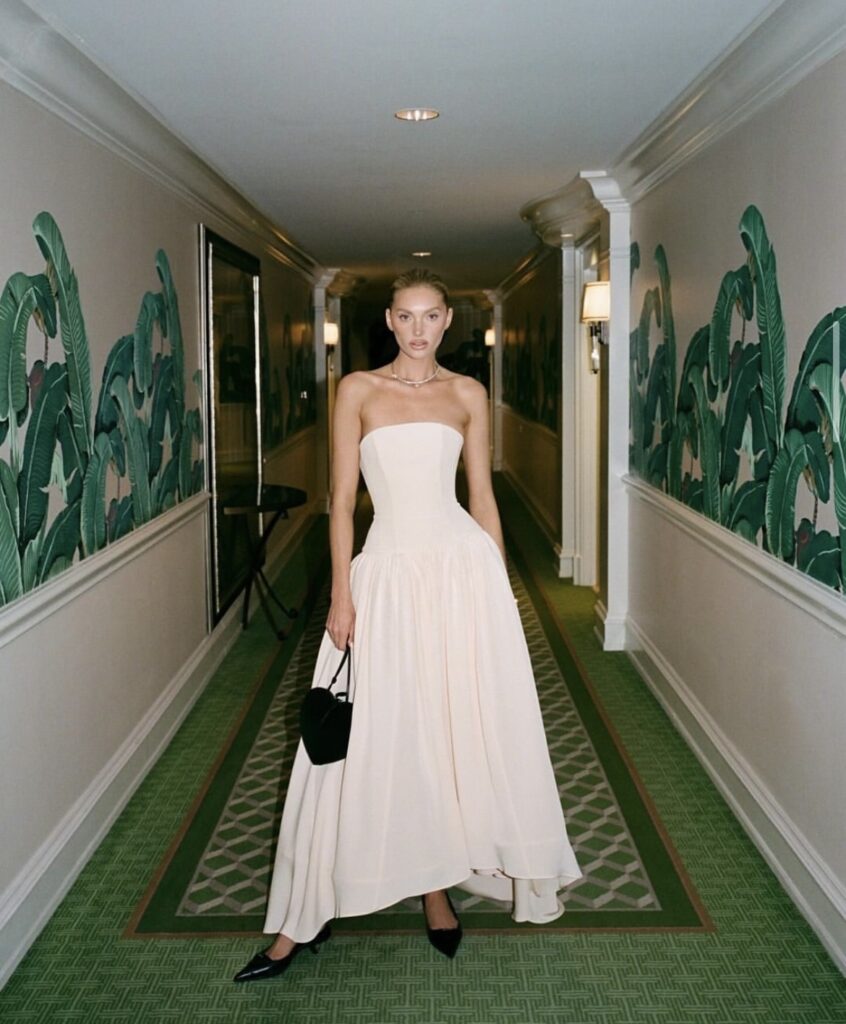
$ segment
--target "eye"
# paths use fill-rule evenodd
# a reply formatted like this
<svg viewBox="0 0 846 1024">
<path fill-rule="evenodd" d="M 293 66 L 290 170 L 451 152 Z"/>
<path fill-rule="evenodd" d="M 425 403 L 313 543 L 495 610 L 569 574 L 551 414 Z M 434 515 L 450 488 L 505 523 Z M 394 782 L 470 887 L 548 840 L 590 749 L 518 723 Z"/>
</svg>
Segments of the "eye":
<svg viewBox="0 0 846 1024">
<path fill-rule="evenodd" d="M 398 319 L 401 321 L 405 321 L 409 319 L 409 318 L 408 314 L 404 313 L 402 313 L 398 315 Z"/>
</svg>

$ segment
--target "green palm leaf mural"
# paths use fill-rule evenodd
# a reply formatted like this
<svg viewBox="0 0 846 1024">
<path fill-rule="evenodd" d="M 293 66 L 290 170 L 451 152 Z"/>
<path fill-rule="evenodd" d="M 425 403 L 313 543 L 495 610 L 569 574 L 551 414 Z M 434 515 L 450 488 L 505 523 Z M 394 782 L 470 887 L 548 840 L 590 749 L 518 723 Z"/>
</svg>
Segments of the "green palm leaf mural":
<svg viewBox="0 0 846 1024">
<path fill-rule="evenodd" d="M 730 271 L 724 276 L 713 312 L 709 330 L 709 370 L 712 380 L 724 389 L 728 382 L 730 366 L 729 356 L 731 345 L 730 331 L 732 316 L 735 306 L 740 306 L 745 320 L 751 319 L 753 310 L 753 294 L 752 281 L 748 267 L 744 265 L 738 271 Z"/>
<path fill-rule="evenodd" d="M 846 321 L 846 307 L 839 307 L 820 318 L 807 340 L 783 419 L 786 384 L 786 340 L 774 253 L 759 209 L 749 205 L 739 223 L 740 238 L 747 253 L 747 264 L 723 274 L 709 324 L 694 331 L 685 352 L 678 392 L 675 397 L 675 342 L 669 267 L 663 247 L 654 251 L 659 285 L 644 292 L 639 323 L 631 338 L 631 468 L 647 481 L 827 585 L 846 590 L 846 397 L 841 380 L 846 368 L 846 344 L 840 345 Z M 798 489 L 802 480 L 814 504 L 814 518 L 796 524 Z M 817 509 L 832 507 L 839 535 L 817 526 Z M 664 334 L 649 363 L 649 338 L 653 316 Z M 758 339 L 745 342 L 746 328 L 754 322 Z M 640 266 L 639 247 L 633 245 L 632 274 Z M 732 328 L 739 322 L 739 339 Z"/>
<path fill-rule="evenodd" d="M 759 381 L 761 362 L 759 344 L 749 344 L 744 346 L 738 341 L 731 359 L 731 379 L 722 427 L 720 480 L 724 484 L 730 483 L 736 480 L 739 471 L 740 451 L 746 426 L 750 415 L 750 405 L 753 393 Z"/>
<path fill-rule="evenodd" d="M 18 517 L 18 507 L 17 491 L 13 471 L 6 462 L 0 459 L 0 603 L 6 603 L 20 596 L 23 592 L 22 568 L 16 540 Z"/>
<path fill-rule="evenodd" d="M 169 342 L 174 365 L 174 397 L 177 415 L 180 425 L 184 416 L 184 362 L 183 343 L 177 296 L 168 259 L 163 249 L 157 251 L 155 261 L 157 271 L 163 287 L 162 297 L 164 312 L 162 319 L 164 331 Z"/>
<path fill-rule="evenodd" d="M 820 440 L 818 434 L 812 433 L 805 434 L 792 428 L 784 435 L 784 443 L 773 464 L 768 483 L 766 506 L 766 521 L 768 545 L 771 552 L 786 560 L 793 559 L 795 540 L 795 508 L 796 490 L 800 476 L 808 468 L 818 471 L 818 450 L 812 439 Z"/>
<path fill-rule="evenodd" d="M 123 377 L 118 376 L 112 382 L 111 391 L 120 411 L 127 453 L 127 468 L 132 490 L 133 518 L 136 526 L 142 525 L 152 519 L 152 507 L 149 474 L 149 457 L 147 433 L 142 422 L 135 415 L 127 383 Z"/>
<path fill-rule="evenodd" d="M 140 392 L 145 392 L 151 387 L 153 366 L 152 350 L 154 326 L 158 323 L 163 335 L 167 332 L 160 326 L 164 318 L 164 304 L 161 296 L 148 291 L 144 296 L 134 332 L 134 363 L 135 385 Z"/>
<path fill-rule="evenodd" d="M 841 549 L 841 576 L 846 585 L 846 394 L 838 376 L 833 374 L 831 365 L 821 363 L 811 374 L 810 385 L 825 413 L 823 428 L 827 448 L 831 455 L 833 467 L 834 495 L 834 509 L 839 528 Z"/>
<path fill-rule="evenodd" d="M 837 330 L 839 339 L 846 338 L 846 307 L 840 307 L 825 315 L 815 327 L 805 347 L 794 383 L 786 416 L 786 427 L 795 427 L 802 430 L 821 425 L 820 407 L 811 384 L 811 376 L 818 366 L 834 366 L 834 334 Z M 839 345 L 839 378 L 846 372 L 846 345 Z"/>
<path fill-rule="evenodd" d="M 69 408 L 65 408 L 59 415 L 57 423 L 57 433 L 62 456 L 63 483 L 68 502 L 73 502 L 81 495 L 83 479 L 85 472 L 85 462 L 79 449 L 72 427 Z"/>
<path fill-rule="evenodd" d="M 783 430 L 781 418 L 785 386 L 785 334 L 777 276 L 775 254 L 770 244 L 760 211 L 754 206 L 748 206 L 741 219 L 740 226 L 741 238 L 748 252 L 755 293 L 755 306 L 762 359 L 761 381 L 764 400 L 764 414 L 771 451 L 777 451 L 781 445 Z"/>
<path fill-rule="evenodd" d="M 4 440 L 8 431 L 12 431 L 11 450 L 12 465 L 18 465 L 16 429 L 26 416 L 29 397 L 29 384 L 26 368 L 26 344 L 30 318 L 35 319 L 41 330 L 50 338 L 56 334 L 56 308 L 46 275 L 29 276 L 22 273 L 16 273 L 9 279 L 0 296 L 0 444 Z"/>
<path fill-rule="evenodd" d="M 158 357 L 154 377 L 155 382 L 152 401 L 148 443 L 150 458 L 150 473 L 152 477 L 159 472 L 163 456 L 163 443 L 167 418 L 170 412 L 173 420 L 176 415 L 176 404 L 174 399 L 173 368 L 173 360 L 171 356 Z M 171 430 L 175 427 L 172 421 Z"/>
<path fill-rule="evenodd" d="M 797 530 L 796 553 L 796 561 L 797 567 L 820 582 L 834 588 L 840 586 L 842 581 L 840 541 L 829 532 L 824 530 L 817 533 L 809 520 L 803 519 Z"/>
<path fill-rule="evenodd" d="M 56 297 L 59 311 L 60 331 L 65 356 L 73 426 L 78 446 L 86 458 L 90 451 L 92 438 L 90 418 L 91 400 L 91 380 L 89 347 L 80 303 L 77 279 L 69 261 L 61 234 L 52 216 L 46 212 L 38 215 L 33 225 L 36 240 L 47 262 L 47 274 Z"/>
<path fill-rule="evenodd" d="M 38 534 L 47 512 L 48 500 L 46 489 L 50 481 L 53 457 L 57 439 L 58 419 L 68 402 L 68 375 L 65 365 L 53 362 L 46 370 L 44 381 L 33 409 L 27 428 L 22 468 L 18 480 L 20 511 L 20 545 L 25 544 Z"/>
<path fill-rule="evenodd" d="M 81 524 L 80 531 L 84 554 L 88 555 L 96 551 L 105 544 L 107 528 L 105 508 L 105 488 L 111 450 L 109 437 L 104 431 L 95 436 L 94 449 L 83 480 L 81 504 Z"/>
<path fill-rule="evenodd" d="M 42 583 L 54 575 L 68 567 L 72 562 L 76 549 L 80 542 L 80 502 L 76 501 L 62 509 L 55 518 L 46 534 L 39 558 L 38 582 Z"/>
<path fill-rule="evenodd" d="M 34 236 L 47 265 L 44 274 L 13 273 L 0 294 L 0 444 L 9 447 L 0 462 L 0 607 L 66 569 L 78 558 L 89 556 L 203 487 L 202 430 L 199 408 L 185 409 L 184 355 L 177 297 L 167 257 L 161 249 L 155 254 L 155 269 L 163 289 L 143 295 L 133 332 L 118 339 L 107 356 L 93 420 L 89 345 L 77 281 L 57 224 L 49 213 L 41 213 L 33 223 Z M 48 339 L 60 334 L 64 362 L 36 359 L 27 373 L 27 347 L 32 324 Z M 22 452 L 18 447 L 17 430 L 24 431 Z M 153 354 L 157 329 L 162 349 Z"/>
<path fill-rule="evenodd" d="M 724 521 L 729 528 L 736 532 L 742 533 L 747 539 L 754 540 L 759 532 L 764 527 L 767 490 L 767 481 L 746 481 L 734 493 Z"/>
</svg>

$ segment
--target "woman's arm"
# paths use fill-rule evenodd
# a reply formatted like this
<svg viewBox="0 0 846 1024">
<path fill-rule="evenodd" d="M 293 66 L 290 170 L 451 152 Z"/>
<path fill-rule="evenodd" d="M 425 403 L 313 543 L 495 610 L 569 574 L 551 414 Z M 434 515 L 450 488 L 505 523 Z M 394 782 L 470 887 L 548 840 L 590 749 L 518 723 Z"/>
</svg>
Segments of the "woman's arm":
<svg viewBox="0 0 846 1024">
<path fill-rule="evenodd" d="M 329 536 L 332 568 L 331 601 L 326 627 L 336 647 L 344 649 L 348 641 L 353 642 L 355 614 L 350 587 L 350 569 L 354 532 L 353 520 L 359 475 L 359 443 L 361 435 L 360 409 L 364 390 L 355 373 L 342 378 L 336 391 L 333 421 L 333 445 L 331 467 Z"/>
<path fill-rule="evenodd" d="M 463 456 L 469 495 L 469 513 L 495 541 L 505 563 L 505 552 L 500 519 L 492 487 L 491 476 L 489 438 L 489 402 L 487 392 L 482 384 L 469 377 L 461 382 L 462 401 L 469 415 L 469 421 L 465 429 Z"/>
</svg>

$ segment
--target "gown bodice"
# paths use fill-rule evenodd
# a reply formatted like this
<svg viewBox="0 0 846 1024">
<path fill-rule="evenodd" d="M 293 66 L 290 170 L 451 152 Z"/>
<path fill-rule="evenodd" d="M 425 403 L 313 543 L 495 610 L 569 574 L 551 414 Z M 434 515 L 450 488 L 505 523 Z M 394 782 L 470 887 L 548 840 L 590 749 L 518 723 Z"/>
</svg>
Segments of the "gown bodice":
<svg viewBox="0 0 846 1024">
<path fill-rule="evenodd" d="M 374 518 L 363 549 L 369 555 L 453 544 L 479 532 L 481 528 L 456 500 L 455 475 L 464 439 L 457 429 L 437 421 L 414 421 L 378 427 L 368 432 L 360 442 L 360 465 L 374 509 Z"/>
</svg>

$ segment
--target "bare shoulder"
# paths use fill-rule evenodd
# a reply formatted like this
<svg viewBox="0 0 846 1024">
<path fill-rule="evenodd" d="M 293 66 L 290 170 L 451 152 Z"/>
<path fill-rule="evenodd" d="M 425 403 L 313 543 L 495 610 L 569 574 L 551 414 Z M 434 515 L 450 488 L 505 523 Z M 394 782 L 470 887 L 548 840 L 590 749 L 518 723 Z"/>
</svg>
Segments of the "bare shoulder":
<svg viewBox="0 0 846 1024">
<path fill-rule="evenodd" d="M 371 386 L 367 378 L 371 375 L 365 371 L 352 371 L 342 376 L 337 386 L 336 395 L 343 393 L 348 399 L 359 395 L 364 396 Z"/>
<path fill-rule="evenodd" d="M 344 375 L 338 383 L 336 391 L 336 401 L 359 409 L 377 385 L 372 372 L 366 371 L 353 371 Z"/>
<path fill-rule="evenodd" d="M 474 378 L 466 375 L 454 374 L 450 379 L 456 396 L 469 414 L 471 414 L 487 410 L 488 394 L 483 384 Z"/>
</svg>

